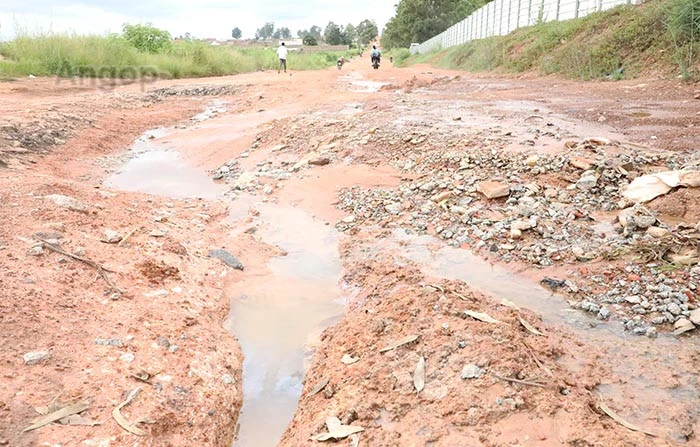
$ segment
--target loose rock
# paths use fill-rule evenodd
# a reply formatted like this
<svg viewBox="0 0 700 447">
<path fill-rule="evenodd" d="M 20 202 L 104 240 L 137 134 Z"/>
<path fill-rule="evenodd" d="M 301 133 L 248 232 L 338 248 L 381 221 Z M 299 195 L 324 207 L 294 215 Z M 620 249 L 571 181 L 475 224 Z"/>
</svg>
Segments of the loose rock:
<svg viewBox="0 0 700 447">
<path fill-rule="evenodd" d="M 25 365 L 35 365 L 46 361 L 51 358 L 51 353 L 48 351 L 34 351 L 23 354 L 23 358 Z"/>
</svg>

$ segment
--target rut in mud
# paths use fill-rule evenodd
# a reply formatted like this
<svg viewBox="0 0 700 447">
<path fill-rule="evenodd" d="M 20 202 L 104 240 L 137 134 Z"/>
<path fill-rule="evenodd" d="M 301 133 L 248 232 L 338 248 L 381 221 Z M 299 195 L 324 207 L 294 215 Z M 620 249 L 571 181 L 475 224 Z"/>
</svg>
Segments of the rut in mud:
<svg viewBox="0 0 700 447">
<path fill-rule="evenodd" d="M 602 84 L 467 78 L 415 68 L 305 73 L 282 79 L 271 74 L 217 79 L 220 99 L 176 98 L 183 112 L 160 120 L 168 104 L 153 103 L 151 127 L 124 153 L 124 142 L 107 148 L 84 143 L 100 132 L 125 133 L 120 129 L 91 129 L 28 168 L 31 153 L 13 152 L 2 180 L 8 188 L 2 199 L 23 211 L 40 202 L 38 211 L 9 214 L 0 246 L 10 254 L 3 270 L 14 279 L 13 296 L 43 296 L 39 318 L 30 318 L 16 299 L 3 309 L 5 322 L 13 327 L 11 365 L 26 351 L 50 345 L 51 357 L 18 378 L 6 367 L 2 400 L 12 412 L 0 438 L 20 446 L 44 442 L 126 444 L 134 439 L 106 415 L 138 385 L 143 393 L 123 411 L 134 420 L 148 415 L 148 445 L 311 445 L 339 423 L 357 433 L 341 438 L 345 445 L 573 445 L 694 445 L 698 430 L 697 388 L 698 342 L 693 328 L 700 272 L 693 262 L 674 265 L 698 237 L 690 187 L 643 206 L 621 202 L 624 187 L 635 177 L 664 169 L 695 169 L 698 157 L 684 148 L 697 141 L 686 130 L 699 119 L 677 85 L 632 83 Z M 83 416 L 108 421 L 96 427 L 49 425 L 27 436 L 20 433 L 35 410 L 55 397 L 63 404 L 84 396 L 99 396 Z M 29 225 L 67 250 L 98 259 L 127 293 L 124 299 L 96 286 L 90 273 L 41 251 L 22 228 Z M 70 196 L 86 203 L 88 213 L 61 209 L 47 198 L 54 194 Z M 614 221 L 624 209 L 635 209 L 635 227 Z M 114 227 L 122 243 L 100 242 L 107 227 Z M 628 103 L 621 109 L 609 98 L 621 92 Z M 125 119 L 132 135 L 147 130 Z M 132 106 L 142 100 L 126 86 Z M 30 268 L 21 274 L 16 264 L 24 259 Z M 49 342 L 58 333 L 67 334 L 58 345 Z M 681 212 L 668 204 L 683 197 Z M 60 308 L 84 310 L 75 318 Z M 685 335 L 671 336 L 676 327 L 687 328 Z M 208 256 L 216 250 L 229 265 Z M 635 113 L 654 107 L 665 113 Z M 75 290 L 95 290 L 85 298 Z M 66 331 L 62 319 L 78 329 Z"/>
</svg>

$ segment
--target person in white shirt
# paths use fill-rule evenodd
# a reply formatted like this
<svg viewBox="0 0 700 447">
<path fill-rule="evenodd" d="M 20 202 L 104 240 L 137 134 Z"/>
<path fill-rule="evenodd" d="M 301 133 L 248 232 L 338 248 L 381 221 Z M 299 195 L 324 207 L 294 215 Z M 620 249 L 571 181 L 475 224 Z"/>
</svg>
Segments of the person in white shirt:
<svg viewBox="0 0 700 447">
<path fill-rule="evenodd" d="M 280 63 L 279 64 L 278 72 L 279 74 L 283 67 L 285 74 L 287 66 L 286 62 L 288 51 L 286 47 L 284 42 L 282 42 L 277 51 L 277 54 L 279 58 Z"/>
</svg>

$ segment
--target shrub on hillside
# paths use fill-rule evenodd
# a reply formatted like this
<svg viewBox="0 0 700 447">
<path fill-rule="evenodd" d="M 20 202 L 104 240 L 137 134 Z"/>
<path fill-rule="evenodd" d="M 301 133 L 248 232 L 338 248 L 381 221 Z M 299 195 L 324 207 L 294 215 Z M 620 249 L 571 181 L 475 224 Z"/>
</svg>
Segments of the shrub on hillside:
<svg viewBox="0 0 700 447">
<path fill-rule="evenodd" d="M 171 47 L 171 36 L 168 31 L 162 30 L 155 27 L 150 23 L 143 25 L 139 24 L 133 25 L 127 23 L 123 25 L 122 37 L 132 46 L 142 52 L 153 54 L 163 52 Z"/>
</svg>

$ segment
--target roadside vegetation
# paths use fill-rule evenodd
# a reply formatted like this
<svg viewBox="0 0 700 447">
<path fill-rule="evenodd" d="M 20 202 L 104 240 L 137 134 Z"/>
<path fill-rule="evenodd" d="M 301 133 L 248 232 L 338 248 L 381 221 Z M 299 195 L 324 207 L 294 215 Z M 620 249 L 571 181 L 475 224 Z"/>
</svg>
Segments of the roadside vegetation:
<svg viewBox="0 0 700 447">
<path fill-rule="evenodd" d="M 226 46 L 212 46 L 204 41 L 187 39 L 172 40 L 169 33 L 148 25 L 125 25 L 122 33 L 108 36 L 86 36 L 74 34 L 45 34 L 36 36 L 24 35 L 0 45 L 0 79 L 21 76 L 70 76 L 116 78 L 135 78 L 143 76 L 156 76 L 166 78 L 201 77 L 234 74 L 276 68 L 278 64 L 275 48 L 241 48 Z M 309 70 L 333 66 L 340 55 L 351 56 L 351 53 L 312 53 L 294 52 L 289 55 L 289 68 L 293 70 Z"/>
<path fill-rule="evenodd" d="M 659 73 L 691 79 L 700 79 L 700 0 L 666 0 L 649 2 L 640 6 L 622 6 L 574 20 L 542 23 L 529 27 L 519 29 L 508 35 L 478 40 L 459 46 L 427 54 L 409 57 L 402 52 L 395 59 L 396 64 L 429 63 L 444 68 L 472 71 L 537 72 L 544 75 L 558 73 L 570 78 L 585 80 L 605 78 L 612 79 L 633 78 L 642 73 Z"/>
</svg>

